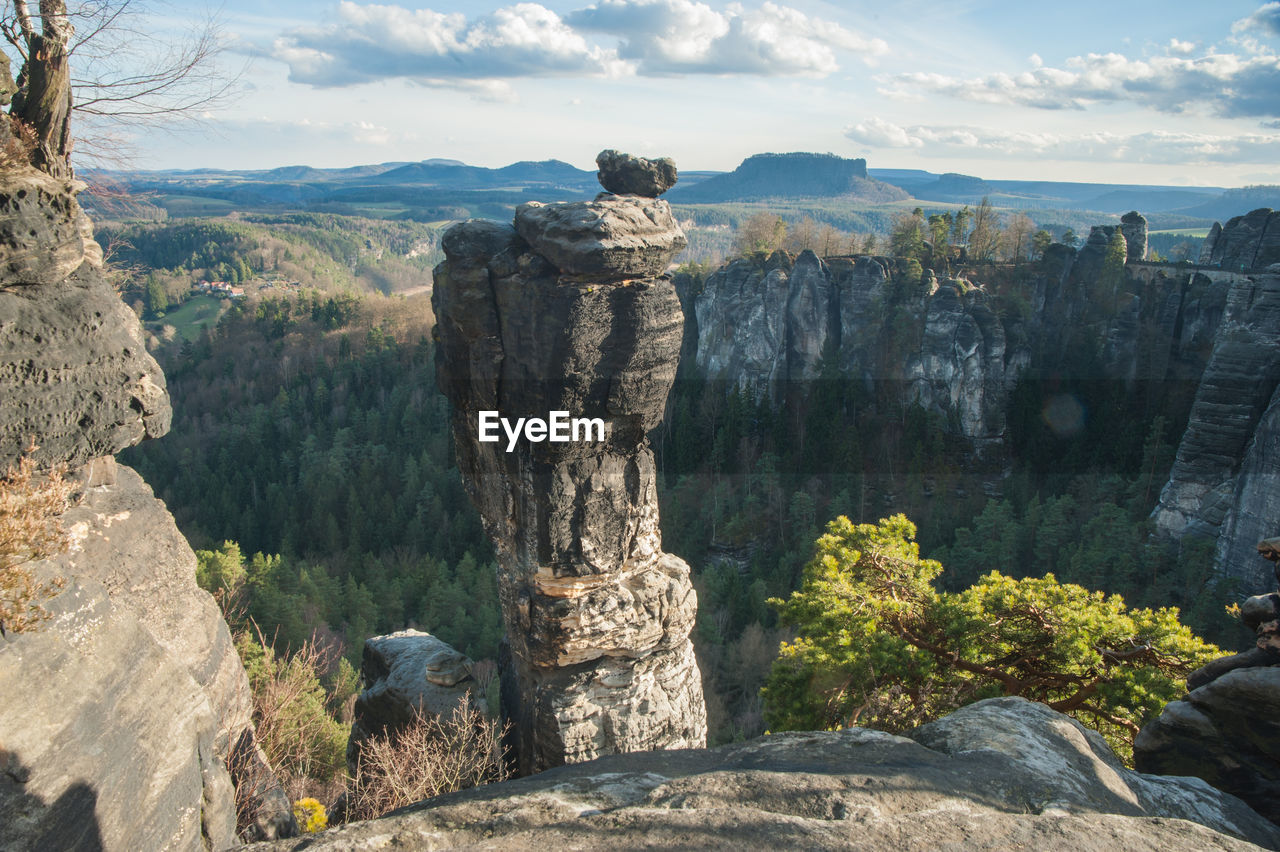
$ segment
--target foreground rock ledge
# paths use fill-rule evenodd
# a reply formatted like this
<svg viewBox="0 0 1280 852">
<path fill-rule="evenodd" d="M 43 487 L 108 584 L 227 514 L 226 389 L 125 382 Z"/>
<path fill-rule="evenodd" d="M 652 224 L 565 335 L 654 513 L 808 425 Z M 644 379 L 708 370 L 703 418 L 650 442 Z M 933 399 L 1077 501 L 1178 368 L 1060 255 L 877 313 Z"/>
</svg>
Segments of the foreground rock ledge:
<svg viewBox="0 0 1280 852">
<path fill-rule="evenodd" d="M 437 382 L 453 404 L 453 430 L 460 472 L 498 553 L 499 592 L 507 633 L 502 676 L 504 716 L 512 723 L 512 746 L 522 775 L 611 753 L 704 746 L 706 727 L 701 681 L 689 636 L 697 606 L 685 561 L 661 551 L 654 458 L 645 434 L 660 423 L 680 352 L 683 316 L 673 285 L 663 271 L 686 242 L 665 200 L 603 195 L 592 202 L 520 206 L 515 226 L 476 220 L 455 225 L 442 238 L 446 259 L 435 271 L 433 305 L 437 321 Z M 602 421 L 605 439 L 560 443 L 519 440 L 510 453 L 506 441 L 480 441 L 479 414 L 496 410 L 504 419 L 547 418 L 553 410 Z"/>
<path fill-rule="evenodd" d="M 836 732 L 779 734 L 728 747 L 618 755 L 513 781 L 440 797 L 374 821 L 354 824 L 302 840 L 262 844 L 259 849 L 355 850 L 464 848 L 513 850 L 669 848 L 923 850 L 953 849 L 1190 850 L 1241 850 L 1280 847 L 1280 830 L 1235 799 L 1196 779 L 1147 776 L 1124 769 L 1097 734 L 1044 706 L 1013 697 L 979 702 L 903 737 L 857 728 Z"/>
</svg>

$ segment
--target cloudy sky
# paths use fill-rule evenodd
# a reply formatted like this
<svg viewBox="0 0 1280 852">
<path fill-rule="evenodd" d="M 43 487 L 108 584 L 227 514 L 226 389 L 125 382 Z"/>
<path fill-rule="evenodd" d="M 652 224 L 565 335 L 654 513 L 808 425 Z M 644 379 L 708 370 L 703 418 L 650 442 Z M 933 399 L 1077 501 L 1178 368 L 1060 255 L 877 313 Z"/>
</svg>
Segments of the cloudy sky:
<svg viewBox="0 0 1280 852">
<path fill-rule="evenodd" d="M 152 168 L 211 166 L 254 169 L 301 163 L 326 167 L 441 157 L 494 167 L 518 160 L 557 158 L 588 169 L 602 147 L 675 157 L 681 169 L 731 169 L 751 153 L 813 150 L 867 158 L 870 167 L 956 171 L 985 177 L 1215 185 L 1280 183 L 1280 2 L 1096 2 L 1050 3 L 911 0 L 884 2 L 617 0 L 501 4 L 444 0 L 395 3 L 226 0 L 220 11 L 227 65 L 243 69 L 239 96 L 191 131 L 140 138 L 137 165 Z M 180 29 L 190 21 L 183 2 L 153 20 L 157 33 Z"/>
</svg>

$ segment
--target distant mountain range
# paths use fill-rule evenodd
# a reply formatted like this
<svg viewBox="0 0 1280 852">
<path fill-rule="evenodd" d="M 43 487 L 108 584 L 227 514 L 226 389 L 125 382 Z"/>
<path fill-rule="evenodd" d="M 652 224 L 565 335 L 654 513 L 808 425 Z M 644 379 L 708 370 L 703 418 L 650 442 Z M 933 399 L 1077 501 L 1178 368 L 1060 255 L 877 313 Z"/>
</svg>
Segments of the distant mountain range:
<svg viewBox="0 0 1280 852">
<path fill-rule="evenodd" d="M 149 195 L 176 216 L 204 202 L 210 210 L 290 208 L 366 212 L 375 205 L 400 205 L 400 214 L 418 218 L 460 218 L 469 215 L 491 215 L 527 200 L 558 201 L 592 196 L 600 190 L 594 171 L 582 170 L 560 160 L 523 161 L 499 168 L 479 167 L 448 159 L 430 159 L 417 162 L 393 162 L 336 169 L 295 166 L 253 171 L 205 169 L 134 172 L 85 172 L 89 180 L 102 179 L 136 195 Z M 1226 188 L 986 179 L 967 175 L 907 169 L 867 169 L 865 160 L 842 158 L 832 154 L 791 153 L 752 155 L 732 172 L 684 171 L 667 197 L 675 204 L 727 203 L 773 199 L 847 198 L 863 205 L 913 198 L 924 202 L 975 204 L 987 196 L 995 206 L 1040 210 L 1092 211 L 1113 214 L 1135 209 L 1147 214 L 1168 214 L 1189 219 L 1222 220 L 1261 206 L 1280 207 L 1280 187 Z"/>
<path fill-rule="evenodd" d="M 873 203 L 905 199 L 909 196 L 898 188 L 868 177 L 865 159 L 845 159 L 832 154 L 791 153 L 787 154 L 760 154 L 747 158 L 734 172 L 717 174 L 693 183 L 681 181 L 667 194 L 672 203 L 705 203 L 764 200 L 771 198 L 819 198 L 848 196 Z"/>
<path fill-rule="evenodd" d="M 870 176 L 904 189 L 918 200 L 974 204 L 986 196 L 998 207 L 1016 207 L 1055 208 L 1120 213 L 1133 209 L 1146 213 L 1181 211 L 1220 198 L 1225 190 L 1221 187 L 1183 187 L 1137 184 L 1105 184 L 1070 182 L 993 180 L 953 173 L 939 174 L 915 170 L 871 169 Z"/>
</svg>

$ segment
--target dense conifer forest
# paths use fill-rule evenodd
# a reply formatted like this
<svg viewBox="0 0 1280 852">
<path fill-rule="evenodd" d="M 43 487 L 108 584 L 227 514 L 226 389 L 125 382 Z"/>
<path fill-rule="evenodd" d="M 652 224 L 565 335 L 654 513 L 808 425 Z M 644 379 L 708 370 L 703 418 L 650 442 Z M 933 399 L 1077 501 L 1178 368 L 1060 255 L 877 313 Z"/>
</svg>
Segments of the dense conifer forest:
<svg viewBox="0 0 1280 852">
<path fill-rule="evenodd" d="M 1210 554 L 1185 547 L 1180 556 L 1149 543 L 1147 520 L 1185 421 L 1185 404 L 1153 405 L 1127 394 L 1116 382 L 1091 381 L 1087 363 L 1066 388 L 1106 426 L 1062 440 L 1039 417 L 1048 382 L 1031 376 L 1018 387 L 1009 421 L 1011 472 L 994 492 L 969 464 L 943 422 L 826 368 L 801 397 L 774 406 L 704 378 L 686 360 L 662 425 L 651 435 L 658 461 L 665 547 L 690 561 L 701 600 L 696 640 L 704 674 L 714 741 L 758 735 L 765 726 L 760 691 L 786 632 L 765 600 L 792 592 L 821 528 L 838 514 L 865 523 L 902 511 L 918 525 L 922 553 L 943 562 L 942 588 L 960 590 L 994 568 L 1014 577 L 1054 574 L 1060 580 L 1120 594 L 1133 606 L 1180 605 L 1189 624 L 1211 641 L 1234 647 L 1244 638 L 1222 613 L 1231 590 L 1205 591 Z M 218 559 L 244 562 L 247 591 L 240 605 L 278 645 L 296 647 L 316 633 L 354 658 L 366 636 L 414 626 L 434 633 L 476 659 L 495 659 L 503 629 L 497 605 L 492 551 L 453 465 L 446 400 L 435 389 L 429 300 L 304 289 L 235 303 L 212 332 L 159 349 L 177 414 L 170 436 L 129 450 L 122 458 L 142 471 L 207 564 Z"/>
</svg>

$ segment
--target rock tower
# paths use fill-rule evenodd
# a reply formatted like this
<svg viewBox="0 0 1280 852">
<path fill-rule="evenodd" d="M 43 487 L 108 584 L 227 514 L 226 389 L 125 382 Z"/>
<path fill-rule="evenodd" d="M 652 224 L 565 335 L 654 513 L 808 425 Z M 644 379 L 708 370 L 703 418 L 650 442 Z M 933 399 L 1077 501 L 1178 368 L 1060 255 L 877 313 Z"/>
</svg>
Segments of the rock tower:
<svg viewBox="0 0 1280 852">
<path fill-rule="evenodd" d="M 616 752 L 701 746 L 706 741 L 705 706 L 691 640 L 697 604 L 686 562 L 661 550 L 653 455 L 645 436 L 661 419 L 680 353 L 683 314 L 666 267 L 687 242 L 661 194 L 677 180 L 674 164 L 605 151 L 597 159 L 605 192 L 588 202 L 520 205 L 511 225 L 475 219 L 452 227 L 443 238 L 446 260 L 436 268 L 433 301 L 437 322 L 437 382 L 453 404 L 453 431 L 461 473 L 499 556 L 499 592 L 508 638 L 503 663 L 503 708 L 511 722 L 518 767 L 523 774 Z M 480 428 L 485 411 L 510 423 L 550 420 L 556 411 L 583 422 L 575 440 L 560 441 L 535 427 L 510 440 L 504 428 Z"/>
</svg>

